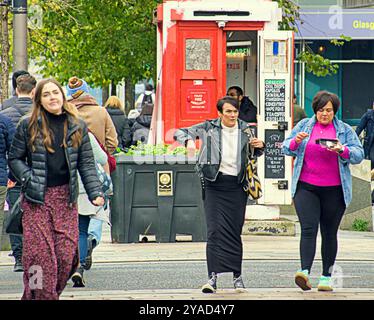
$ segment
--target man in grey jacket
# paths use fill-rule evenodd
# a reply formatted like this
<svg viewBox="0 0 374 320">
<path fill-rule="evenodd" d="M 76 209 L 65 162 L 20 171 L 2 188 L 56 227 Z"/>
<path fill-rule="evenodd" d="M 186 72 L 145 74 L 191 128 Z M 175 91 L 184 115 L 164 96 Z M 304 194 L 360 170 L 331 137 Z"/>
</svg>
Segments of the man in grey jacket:
<svg viewBox="0 0 374 320">
<path fill-rule="evenodd" d="M 0 114 L 9 117 L 15 128 L 16 127 L 20 119 L 31 110 L 33 102 L 32 100 L 37 82 L 35 78 L 28 74 L 24 74 L 17 77 L 16 82 L 16 91 L 17 99 L 13 106 L 1 111 Z M 9 235 L 13 255 L 15 259 L 14 272 L 23 272 L 22 259 L 22 253 L 23 243 L 21 235 Z M 9 209 L 11 209 L 20 195 L 21 190 L 21 186 L 10 174 L 8 182 L 7 201 L 9 205 Z"/>
</svg>

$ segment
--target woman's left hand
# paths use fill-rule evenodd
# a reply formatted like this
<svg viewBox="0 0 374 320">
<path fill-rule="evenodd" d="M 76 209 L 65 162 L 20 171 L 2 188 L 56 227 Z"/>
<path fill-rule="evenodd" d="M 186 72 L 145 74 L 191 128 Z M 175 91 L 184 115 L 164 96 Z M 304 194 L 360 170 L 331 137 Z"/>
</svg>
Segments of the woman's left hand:
<svg viewBox="0 0 374 320">
<path fill-rule="evenodd" d="M 255 148 L 264 148 L 264 146 L 265 146 L 263 141 L 258 139 L 259 138 L 252 138 L 250 141 L 250 145 Z"/>
<path fill-rule="evenodd" d="M 103 197 L 99 197 L 101 196 L 98 197 L 91 202 L 96 206 L 103 206 L 105 202 Z"/>
<path fill-rule="evenodd" d="M 337 144 L 332 147 L 328 148 L 327 149 L 334 152 L 339 153 L 339 151 L 343 150 L 343 145 L 341 144 L 339 140 L 338 140 Z"/>
</svg>

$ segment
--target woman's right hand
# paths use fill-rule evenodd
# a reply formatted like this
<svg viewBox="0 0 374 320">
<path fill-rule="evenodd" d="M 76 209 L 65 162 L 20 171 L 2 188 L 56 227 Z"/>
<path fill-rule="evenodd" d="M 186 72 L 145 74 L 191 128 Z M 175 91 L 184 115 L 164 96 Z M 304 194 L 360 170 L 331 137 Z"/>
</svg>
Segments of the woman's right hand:
<svg viewBox="0 0 374 320">
<path fill-rule="evenodd" d="M 309 136 L 309 134 L 305 132 L 300 132 L 296 135 L 295 140 L 295 142 L 298 144 L 300 144 L 303 140 Z"/>
<path fill-rule="evenodd" d="M 187 151 L 187 156 L 190 157 L 194 157 L 196 153 L 196 146 L 194 141 L 192 140 L 188 140 L 187 143 L 186 147 Z"/>
</svg>

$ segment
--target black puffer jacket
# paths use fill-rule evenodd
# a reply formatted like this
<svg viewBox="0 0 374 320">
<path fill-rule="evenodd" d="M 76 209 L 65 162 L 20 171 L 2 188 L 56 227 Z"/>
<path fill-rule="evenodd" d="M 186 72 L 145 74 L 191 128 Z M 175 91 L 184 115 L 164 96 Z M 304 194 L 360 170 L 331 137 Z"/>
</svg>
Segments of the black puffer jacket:
<svg viewBox="0 0 374 320">
<path fill-rule="evenodd" d="M 150 128 L 152 120 L 152 115 L 150 115 L 145 114 L 137 117 L 131 129 L 131 132 L 132 144 L 136 145 L 139 140 L 143 143 L 147 143 L 150 130 Z"/>
<path fill-rule="evenodd" d="M 131 134 L 130 129 L 129 122 L 124 112 L 117 108 L 115 108 L 107 107 L 107 111 L 109 114 L 112 120 L 115 127 L 117 133 L 118 145 L 118 146 L 122 148 L 129 147 L 131 144 Z"/>
<path fill-rule="evenodd" d="M 28 146 L 29 137 L 28 126 L 30 117 L 26 117 L 21 120 L 18 127 L 11 146 L 8 161 L 9 166 L 13 174 L 16 178 L 24 187 L 25 198 L 29 201 L 39 204 L 44 204 L 44 200 L 47 183 L 47 152 L 41 139 L 37 139 L 36 149 L 33 153 Z M 68 115 L 67 148 L 65 152 L 70 173 L 69 186 L 70 193 L 69 204 L 76 203 L 79 192 L 78 186 L 77 171 L 78 169 L 90 201 L 94 200 L 99 196 L 103 196 L 100 182 L 98 178 L 91 146 L 86 125 L 81 119 L 78 125 L 72 121 Z M 72 134 L 81 128 L 83 133 L 81 145 L 77 148 L 73 148 L 71 138 Z"/>
<path fill-rule="evenodd" d="M 22 116 L 26 115 L 32 108 L 33 102 L 31 98 L 25 97 L 19 97 L 15 104 L 8 108 L 0 112 L 0 114 L 2 114 L 10 118 L 15 127 L 17 127 L 18 123 Z"/>
</svg>

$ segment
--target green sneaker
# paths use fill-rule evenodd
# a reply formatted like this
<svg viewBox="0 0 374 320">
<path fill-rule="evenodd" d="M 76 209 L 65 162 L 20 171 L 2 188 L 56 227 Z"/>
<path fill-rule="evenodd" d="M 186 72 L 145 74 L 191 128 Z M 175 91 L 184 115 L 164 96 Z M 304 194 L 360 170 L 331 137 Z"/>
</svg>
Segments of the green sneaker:
<svg viewBox="0 0 374 320">
<path fill-rule="evenodd" d="M 307 270 L 298 270 L 295 275 L 295 284 L 305 291 L 313 289 L 309 281 L 309 271 Z"/>
<path fill-rule="evenodd" d="M 323 276 L 321 276 L 319 282 L 318 287 L 318 291 L 333 291 L 331 277 Z"/>
</svg>

